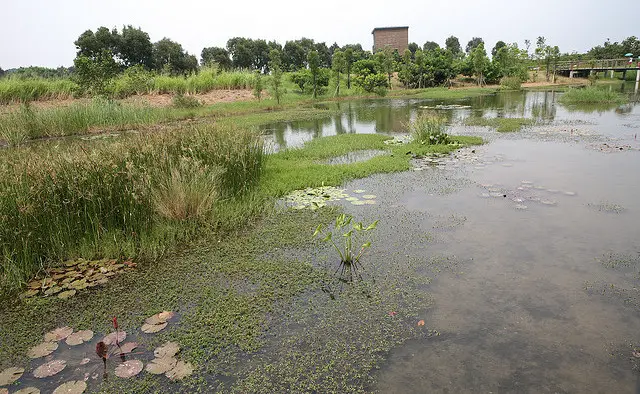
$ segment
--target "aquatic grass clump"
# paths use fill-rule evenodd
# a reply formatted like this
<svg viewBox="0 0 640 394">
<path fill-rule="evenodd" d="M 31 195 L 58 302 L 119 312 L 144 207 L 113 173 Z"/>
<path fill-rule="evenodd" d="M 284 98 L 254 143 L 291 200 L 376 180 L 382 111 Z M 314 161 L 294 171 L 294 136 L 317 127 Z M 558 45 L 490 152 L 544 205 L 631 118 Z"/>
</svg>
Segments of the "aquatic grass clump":
<svg viewBox="0 0 640 394">
<path fill-rule="evenodd" d="M 465 125 L 470 126 L 482 126 L 494 128 L 499 132 L 512 132 L 519 131 L 522 127 L 529 126 L 536 124 L 535 119 L 521 118 L 492 118 L 474 117 L 465 118 Z"/>
<path fill-rule="evenodd" d="M 227 228 L 227 222 L 234 224 L 260 212 L 261 200 L 248 198 L 250 191 L 261 177 L 265 159 L 260 137 L 250 131 L 209 125 L 204 127 L 159 134 L 144 134 L 121 139 L 112 143 L 96 145 L 89 149 L 80 143 L 67 148 L 49 149 L 36 146 L 10 149 L 0 159 L 0 293 L 16 289 L 37 272 L 55 262 L 80 256 L 86 258 L 155 256 L 175 244 L 198 234 L 201 219 L 209 219 L 207 227 Z M 167 223 L 167 219 L 187 219 L 184 224 Z M 224 199 L 218 208 L 218 196 Z"/>
<path fill-rule="evenodd" d="M 416 119 L 411 122 L 408 127 L 413 139 L 413 141 L 423 145 L 429 145 L 448 144 L 452 141 L 446 132 L 446 122 L 443 118 L 427 115 L 419 115 Z"/>
<path fill-rule="evenodd" d="M 185 158 L 176 163 L 171 164 L 165 173 L 164 179 L 160 179 L 157 186 L 152 190 L 152 201 L 157 212 L 163 217 L 171 220 L 204 219 L 212 211 L 213 205 L 219 194 L 219 179 L 224 170 L 218 166 L 205 166 L 194 160 Z"/>
<path fill-rule="evenodd" d="M 560 96 L 558 100 L 561 103 L 566 105 L 569 104 L 622 104 L 628 102 L 628 98 L 624 95 L 618 92 L 606 89 L 595 87 L 587 87 L 585 88 L 574 88 L 570 89 Z"/>
</svg>

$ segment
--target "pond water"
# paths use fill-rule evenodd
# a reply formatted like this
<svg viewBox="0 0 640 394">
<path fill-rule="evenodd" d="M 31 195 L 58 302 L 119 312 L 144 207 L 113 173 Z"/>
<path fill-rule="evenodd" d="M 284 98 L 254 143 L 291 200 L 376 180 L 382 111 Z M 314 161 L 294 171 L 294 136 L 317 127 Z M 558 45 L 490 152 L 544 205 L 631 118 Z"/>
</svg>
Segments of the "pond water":
<svg viewBox="0 0 640 394">
<path fill-rule="evenodd" d="M 392 261 L 384 256 L 401 252 L 408 258 L 428 259 L 437 256 L 459 262 L 424 289 L 433 296 L 434 305 L 424 308 L 425 323 L 441 335 L 414 340 L 394 349 L 377 375 L 374 391 L 388 393 L 484 392 L 577 393 L 587 392 L 640 393 L 639 362 L 632 352 L 640 347 L 640 135 L 640 107 L 631 105 L 603 110 L 568 109 L 556 103 L 559 92 L 531 92 L 504 94 L 449 102 L 418 100 L 375 100 L 338 104 L 345 114 L 328 119 L 275 126 L 274 139 L 279 146 L 295 146 L 310 138 L 348 132 L 381 133 L 403 132 L 404 124 L 427 106 L 457 104 L 471 108 L 437 109 L 451 121 L 453 133 L 482 135 L 489 144 L 461 151 L 432 166 L 416 161 L 418 171 L 378 175 L 346 184 L 346 190 L 362 189 L 377 196 L 377 205 L 356 206 L 344 201 L 345 211 L 364 221 L 380 219 L 369 264 L 383 266 Z M 483 127 L 466 127 L 461 124 L 466 116 L 503 116 L 535 118 L 545 122 L 515 133 L 499 133 Z"/>
</svg>

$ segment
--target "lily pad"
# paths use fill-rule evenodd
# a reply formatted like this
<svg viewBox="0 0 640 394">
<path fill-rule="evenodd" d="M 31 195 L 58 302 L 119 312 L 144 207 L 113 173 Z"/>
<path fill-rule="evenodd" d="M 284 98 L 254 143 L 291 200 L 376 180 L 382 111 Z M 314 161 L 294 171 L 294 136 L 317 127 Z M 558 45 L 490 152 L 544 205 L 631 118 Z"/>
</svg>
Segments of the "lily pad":
<svg viewBox="0 0 640 394">
<path fill-rule="evenodd" d="M 177 359 L 173 357 L 164 357 L 162 358 L 156 358 L 146 365 L 146 371 L 152 374 L 157 374 L 155 375 L 163 374 L 171 370 L 175 367 L 177 363 Z"/>
<path fill-rule="evenodd" d="M 175 313 L 173 312 L 168 311 L 164 311 L 147 318 L 145 321 L 146 324 L 155 325 L 160 324 L 166 322 L 172 318 L 174 317 Z"/>
<path fill-rule="evenodd" d="M 89 358 L 84 358 L 80 361 L 79 365 L 83 365 L 87 364 L 92 360 Z"/>
<path fill-rule="evenodd" d="M 44 364 L 43 364 L 34 370 L 33 375 L 37 378 L 44 378 L 55 375 L 63 370 L 66 366 L 66 360 L 53 360 Z"/>
<path fill-rule="evenodd" d="M 24 372 L 23 368 L 14 367 L 10 367 L 1 372 L 0 373 L 0 386 L 7 385 L 11 384 L 17 380 L 22 376 Z"/>
<path fill-rule="evenodd" d="M 54 390 L 53 394 L 82 394 L 87 388 L 86 382 L 82 381 L 69 381 L 59 386 Z"/>
<path fill-rule="evenodd" d="M 142 332 L 149 334 L 156 333 L 162 330 L 167 327 L 165 326 L 169 323 L 165 322 L 164 323 L 156 324 L 146 324 L 148 323 L 143 324 L 141 328 Z"/>
<path fill-rule="evenodd" d="M 132 342 L 127 342 L 129 343 L 122 344 L 119 349 L 120 352 L 124 354 L 129 353 L 131 353 L 138 345 L 138 343 Z"/>
<path fill-rule="evenodd" d="M 374 199 L 377 197 L 374 195 L 363 195 L 362 198 L 365 199 Z"/>
<path fill-rule="evenodd" d="M 34 359 L 37 358 L 44 357 L 50 354 L 58 348 L 58 344 L 55 342 L 44 342 L 32 348 L 27 352 L 27 356 Z"/>
<path fill-rule="evenodd" d="M 127 333 L 124 331 L 119 331 L 117 332 L 113 332 L 104 337 L 102 341 L 105 345 L 112 345 L 123 341 L 126 339 Z"/>
<path fill-rule="evenodd" d="M 363 201 L 365 204 L 370 205 L 375 205 L 376 203 L 376 201 L 374 200 L 367 200 Z"/>
<path fill-rule="evenodd" d="M 355 192 L 354 193 L 360 194 L 366 192 L 366 190 L 358 189 L 353 191 Z"/>
<path fill-rule="evenodd" d="M 180 348 L 178 344 L 174 342 L 166 342 L 166 343 L 159 347 L 154 350 L 154 356 L 157 358 L 173 357 L 179 352 Z"/>
<path fill-rule="evenodd" d="M 129 378 L 134 376 L 138 374 L 142 371 L 144 365 L 142 361 L 138 360 L 128 360 L 118 365 L 115 369 L 115 375 L 121 378 Z"/>
<path fill-rule="evenodd" d="M 92 339 L 94 334 L 93 331 L 89 330 L 82 330 L 84 331 L 79 331 L 72 334 L 68 336 L 66 340 L 66 344 L 70 346 L 74 346 L 79 345 Z"/>
<path fill-rule="evenodd" d="M 193 366 L 189 363 L 181 361 L 178 361 L 175 367 L 169 371 L 164 374 L 171 380 L 180 380 L 190 375 L 193 371 Z"/>
<path fill-rule="evenodd" d="M 365 202 L 361 200 L 356 200 L 358 201 L 352 201 L 351 204 L 356 205 L 365 205 Z"/>
<path fill-rule="evenodd" d="M 58 298 L 63 299 L 67 299 L 75 295 L 76 294 L 76 290 L 66 290 L 68 291 L 64 291 L 58 294 Z"/>
<path fill-rule="evenodd" d="M 33 387 L 25 387 L 13 393 L 16 394 L 40 394 L 40 389 Z"/>
<path fill-rule="evenodd" d="M 73 329 L 71 327 L 65 326 L 66 327 L 61 327 L 49 332 L 45 334 L 44 339 L 47 342 L 56 342 L 66 338 L 73 333 Z"/>
</svg>

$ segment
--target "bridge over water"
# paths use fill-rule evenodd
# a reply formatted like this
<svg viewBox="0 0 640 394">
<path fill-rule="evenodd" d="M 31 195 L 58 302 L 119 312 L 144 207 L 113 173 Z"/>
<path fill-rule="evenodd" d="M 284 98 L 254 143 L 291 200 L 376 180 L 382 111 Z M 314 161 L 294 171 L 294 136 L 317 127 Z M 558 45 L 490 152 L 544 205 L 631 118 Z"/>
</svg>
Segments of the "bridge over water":
<svg viewBox="0 0 640 394">
<path fill-rule="evenodd" d="M 623 72 L 623 80 L 626 76 L 626 72 L 630 70 L 640 71 L 640 59 L 630 62 L 630 58 L 620 58 L 618 59 L 582 60 L 580 61 L 568 61 L 558 62 L 556 66 L 557 73 L 571 78 L 576 77 L 586 77 L 591 74 L 596 74 L 600 72 L 606 73 L 608 70 L 613 78 L 613 72 Z M 640 72 L 636 72 L 636 82 L 640 81 Z"/>
</svg>

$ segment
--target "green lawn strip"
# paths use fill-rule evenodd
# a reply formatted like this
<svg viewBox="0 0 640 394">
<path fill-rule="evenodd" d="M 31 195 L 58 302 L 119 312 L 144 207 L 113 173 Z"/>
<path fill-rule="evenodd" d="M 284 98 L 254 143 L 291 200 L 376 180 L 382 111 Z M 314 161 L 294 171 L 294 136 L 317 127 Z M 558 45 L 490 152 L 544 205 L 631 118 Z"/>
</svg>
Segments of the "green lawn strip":
<svg viewBox="0 0 640 394">
<path fill-rule="evenodd" d="M 484 126 L 494 128 L 499 132 L 512 132 L 519 131 L 522 127 L 534 125 L 537 122 L 533 119 L 523 118 L 492 118 L 470 117 L 465 120 L 465 124 L 468 126 Z"/>
</svg>

